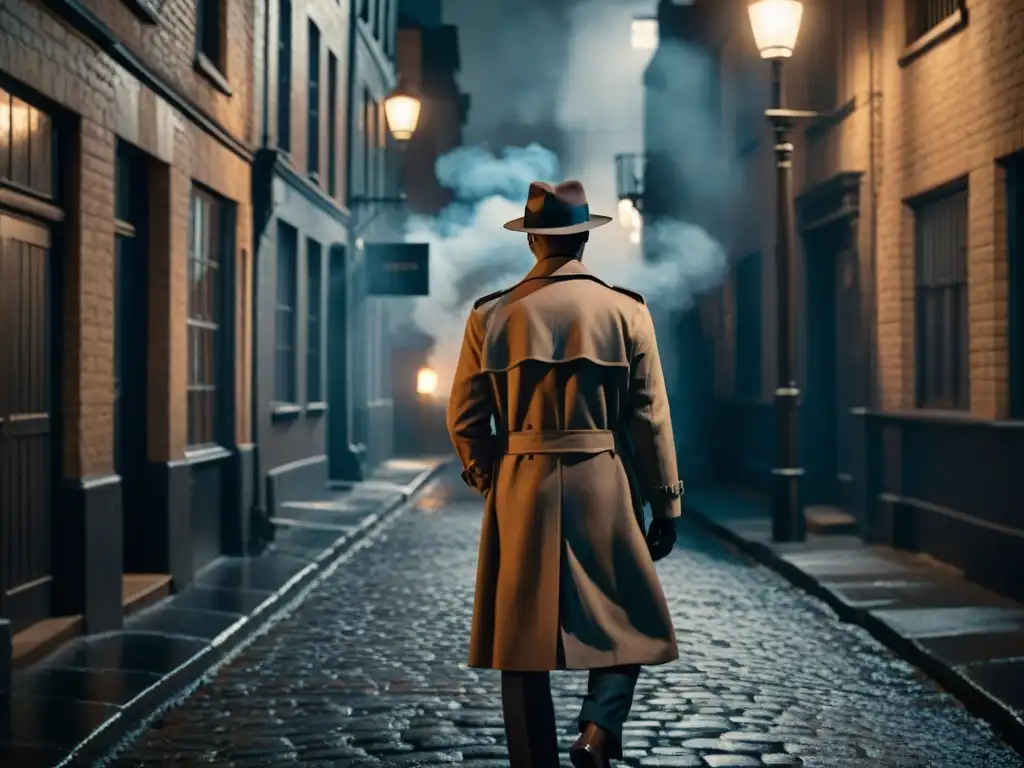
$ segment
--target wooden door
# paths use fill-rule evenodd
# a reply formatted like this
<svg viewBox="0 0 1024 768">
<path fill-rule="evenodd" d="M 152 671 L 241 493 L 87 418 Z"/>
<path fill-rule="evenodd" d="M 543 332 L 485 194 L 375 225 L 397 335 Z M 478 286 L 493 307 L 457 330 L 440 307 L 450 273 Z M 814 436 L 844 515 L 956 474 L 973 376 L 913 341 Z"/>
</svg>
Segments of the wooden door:
<svg viewBox="0 0 1024 768">
<path fill-rule="evenodd" d="M 52 586 L 51 545 L 52 462 L 51 458 L 51 336 L 49 251 L 51 237 L 45 227 L 11 215 L 0 214 L 0 581 L 0 612 L 10 619 L 15 632 L 49 616 Z"/>
</svg>

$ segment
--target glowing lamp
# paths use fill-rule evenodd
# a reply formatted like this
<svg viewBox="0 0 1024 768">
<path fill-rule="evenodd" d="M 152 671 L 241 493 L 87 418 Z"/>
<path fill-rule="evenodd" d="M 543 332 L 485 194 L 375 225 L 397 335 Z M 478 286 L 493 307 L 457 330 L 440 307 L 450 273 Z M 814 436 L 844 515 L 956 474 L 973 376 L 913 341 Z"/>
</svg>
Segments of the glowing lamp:
<svg viewBox="0 0 1024 768">
<path fill-rule="evenodd" d="M 432 395 L 437 391 L 438 379 L 437 372 L 430 368 L 424 367 L 419 370 L 417 374 L 417 394 L 426 395 Z"/>
<path fill-rule="evenodd" d="M 658 47 L 659 35 L 658 19 L 646 17 L 644 18 L 635 18 L 632 20 L 631 35 L 631 44 L 634 49 L 643 50 L 652 50 Z"/>
<path fill-rule="evenodd" d="M 634 207 L 631 213 L 631 229 L 635 232 L 640 232 L 643 228 L 643 218 L 639 211 Z"/>
<path fill-rule="evenodd" d="M 416 129 L 421 108 L 421 101 L 404 80 L 400 80 L 398 85 L 395 89 L 385 100 L 385 112 L 389 128 L 394 138 L 399 141 L 409 141 Z"/>
<path fill-rule="evenodd" d="M 628 198 L 624 198 L 618 201 L 618 219 L 621 226 L 629 229 L 632 225 L 635 208 L 632 200 Z"/>
<path fill-rule="evenodd" d="M 792 57 L 802 18 L 803 4 L 797 0 L 758 0 L 747 7 L 755 42 L 763 59 L 776 59 Z"/>
</svg>

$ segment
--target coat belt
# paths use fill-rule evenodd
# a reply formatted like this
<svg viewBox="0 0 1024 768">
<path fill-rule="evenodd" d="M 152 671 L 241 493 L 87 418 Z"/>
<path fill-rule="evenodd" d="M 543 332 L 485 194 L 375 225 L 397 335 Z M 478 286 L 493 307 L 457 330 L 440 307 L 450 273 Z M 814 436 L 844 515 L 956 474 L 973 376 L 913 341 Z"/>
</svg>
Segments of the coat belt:
<svg viewBox="0 0 1024 768">
<path fill-rule="evenodd" d="M 614 433 L 609 430 L 591 430 L 533 431 L 511 432 L 507 434 L 506 454 L 513 455 L 560 453 L 593 454 L 616 451 L 616 442 Z"/>
</svg>

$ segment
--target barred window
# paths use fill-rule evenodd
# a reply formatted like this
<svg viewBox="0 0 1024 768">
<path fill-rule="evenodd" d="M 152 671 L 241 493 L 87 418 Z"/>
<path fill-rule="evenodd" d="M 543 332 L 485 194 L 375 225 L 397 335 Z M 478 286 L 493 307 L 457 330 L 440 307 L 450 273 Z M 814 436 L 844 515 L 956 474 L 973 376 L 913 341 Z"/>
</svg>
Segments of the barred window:
<svg viewBox="0 0 1024 768">
<path fill-rule="evenodd" d="M 291 404 L 297 402 L 296 383 L 296 351 L 297 257 L 297 232 L 295 228 L 279 220 L 277 235 L 276 303 L 275 308 L 275 402 Z"/>
<path fill-rule="evenodd" d="M 219 344 L 223 307 L 222 284 L 224 203 L 213 195 L 194 188 L 192 192 L 189 231 L 188 274 L 188 374 L 187 397 L 188 419 L 188 442 L 191 447 L 218 443 L 218 427 L 217 389 L 220 382 L 219 367 L 220 353 Z"/>
<path fill-rule="evenodd" d="M 915 206 L 915 278 L 917 406 L 924 408 L 964 409 L 969 407 L 967 250 L 968 191 L 964 184 L 923 201 Z"/>
<path fill-rule="evenodd" d="M 949 17 L 961 11 L 963 0 L 906 0 L 906 8 L 907 44 L 909 45 L 922 37 Z"/>
<path fill-rule="evenodd" d="M 321 244 L 311 239 L 307 240 L 307 402 L 323 402 L 323 325 L 322 266 L 323 258 Z"/>
<path fill-rule="evenodd" d="M 735 278 L 735 332 L 736 336 L 735 351 L 735 393 L 738 397 L 751 398 L 758 397 L 762 390 L 762 259 L 760 251 L 744 256 L 736 265 Z"/>
</svg>

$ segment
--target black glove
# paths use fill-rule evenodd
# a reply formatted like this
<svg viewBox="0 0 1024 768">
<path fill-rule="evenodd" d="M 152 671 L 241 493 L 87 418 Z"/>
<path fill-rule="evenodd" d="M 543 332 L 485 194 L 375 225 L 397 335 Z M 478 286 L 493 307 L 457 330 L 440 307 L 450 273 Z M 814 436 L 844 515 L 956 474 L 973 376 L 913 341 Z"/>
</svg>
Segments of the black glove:
<svg viewBox="0 0 1024 768">
<path fill-rule="evenodd" d="M 670 553 L 676 542 L 676 519 L 654 519 L 651 523 L 646 537 L 648 548 L 653 561 L 661 560 Z"/>
</svg>

